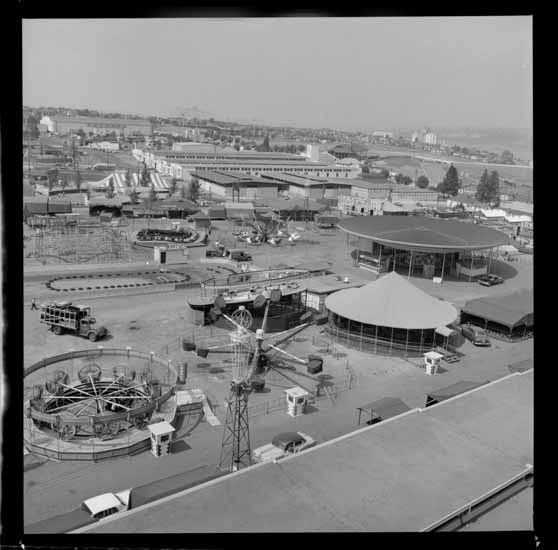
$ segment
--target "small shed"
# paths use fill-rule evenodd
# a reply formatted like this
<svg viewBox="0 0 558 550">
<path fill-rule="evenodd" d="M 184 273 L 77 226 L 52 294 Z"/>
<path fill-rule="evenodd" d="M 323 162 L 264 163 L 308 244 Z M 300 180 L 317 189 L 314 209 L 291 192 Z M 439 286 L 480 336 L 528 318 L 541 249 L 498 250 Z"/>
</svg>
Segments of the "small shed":
<svg viewBox="0 0 558 550">
<path fill-rule="evenodd" d="M 172 434 L 176 429 L 167 421 L 162 421 L 157 423 L 149 425 L 148 428 L 151 434 L 151 452 L 157 457 L 168 455 L 170 450 L 170 445 Z"/>
<path fill-rule="evenodd" d="M 425 371 L 429 375 L 433 375 L 437 373 L 444 355 L 435 351 L 430 351 L 423 354 L 424 358 Z"/>
<path fill-rule="evenodd" d="M 291 416 L 295 417 L 304 414 L 309 396 L 309 392 L 300 387 L 297 386 L 286 390 L 285 391 L 287 402 L 287 413 Z"/>
<path fill-rule="evenodd" d="M 197 230 L 206 230 L 210 229 L 211 225 L 211 220 L 208 215 L 201 212 L 197 212 L 196 214 L 192 215 L 190 219 L 194 222 L 194 228 Z"/>
</svg>

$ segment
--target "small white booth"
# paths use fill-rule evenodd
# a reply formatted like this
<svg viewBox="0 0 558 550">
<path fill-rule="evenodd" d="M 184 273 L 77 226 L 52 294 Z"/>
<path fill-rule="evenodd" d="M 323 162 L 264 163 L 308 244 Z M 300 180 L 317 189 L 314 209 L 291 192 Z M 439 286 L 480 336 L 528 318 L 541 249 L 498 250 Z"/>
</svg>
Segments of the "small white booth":
<svg viewBox="0 0 558 550">
<path fill-rule="evenodd" d="M 431 375 L 435 375 L 440 367 L 441 361 L 444 356 L 440 353 L 433 351 L 429 351 L 431 352 L 424 353 L 424 359 L 426 374 Z"/>
<path fill-rule="evenodd" d="M 155 246 L 154 249 L 154 261 L 157 263 L 162 264 L 166 264 L 167 262 L 167 247 L 161 246 Z"/>
<path fill-rule="evenodd" d="M 148 428 L 151 433 L 151 452 L 157 457 L 168 455 L 170 450 L 170 445 L 172 438 L 172 433 L 176 430 L 168 421 L 163 421 L 154 424 L 148 425 Z"/>
<path fill-rule="evenodd" d="M 304 414 L 308 400 L 309 392 L 299 387 L 296 387 L 285 390 L 287 402 L 287 413 L 294 417 Z"/>
</svg>

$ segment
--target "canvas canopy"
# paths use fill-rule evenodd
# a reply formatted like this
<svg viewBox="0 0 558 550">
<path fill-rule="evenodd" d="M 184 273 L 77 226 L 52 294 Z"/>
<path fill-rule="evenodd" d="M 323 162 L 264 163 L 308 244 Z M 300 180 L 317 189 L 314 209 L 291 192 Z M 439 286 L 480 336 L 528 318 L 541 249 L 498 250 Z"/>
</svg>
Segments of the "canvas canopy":
<svg viewBox="0 0 558 550">
<path fill-rule="evenodd" d="M 364 324 L 405 329 L 432 329 L 450 324 L 456 320 L 458 314 L 454 306 L 449 303 L 433 297 L 419 289 L 395 272 L 391 272 L 377 280 L 359 288 L 353 288 L 337 292 L 327 297 L 325 303 L 327 309 L 341 316 Z"/>
<path fill-rule="evenodd" d="M 489 296 L 472 300 L 466 303 L 462 310 L 462 313 L 495 322 L 510 328 L 528 321 L 532 322 L 533 308 L 533 295 L 532 290 L 525 289 L 507 295 L 492 297 Z"/>
</svg>

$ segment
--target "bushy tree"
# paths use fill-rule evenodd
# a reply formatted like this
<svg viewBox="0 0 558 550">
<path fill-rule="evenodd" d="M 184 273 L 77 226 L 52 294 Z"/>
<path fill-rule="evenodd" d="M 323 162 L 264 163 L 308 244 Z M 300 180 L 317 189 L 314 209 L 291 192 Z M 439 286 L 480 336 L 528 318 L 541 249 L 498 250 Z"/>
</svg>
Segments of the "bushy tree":
<svg viewBox="0 0 558 550">
<path fill-rule="evenodd" d="M 26 137 L 33 139 L 37 139 L 39 137 L 38 120 L 34 115 L 29 115 L 26 121 L 26 126 L 25 131 Z"/>
<path fill-rule="evenodd" d="M 198 180 L 196 179 L 192 179 L 189 189 L 189 197 L 193 202 L 197 201 L 199 197 L 200 185 Z"/>
<path fill-rule="evenodd" d="M 500 159 L 502 164 L 513 164 L 514 162 L 514 158 L 513 153 L 508 150 L 504 150 L 501 155 Z"/>
<path fill-rule="evenodd" d="M 424 189 L 428 188 L 429 182 L 428 178 L 426 176 L 422 175 L 418 177 L 416 181 L 416 186 L 422 189 Z"/>
<path fill-rule="evenodd" d="M 111 176 L 108 182 L 108 183 L 105 194 L 106 198 L 110 199 L 114 197 L 116 193 L 115 194 L 114 178 Z"/>
<path fill-rule="evenodd" d="M 401 179 L 401 183 L 404 185 L 409 185 L 412 183 L 412 179 L 411 177 L 407 175 L 403 175 L 403 176 Z"/>
<path fill-rule="evenodd" d="M 460 185 L 457 169 L 451 164 L 447 171 L 443 181 L 438 185 L 438 190 L 442 193 L 452 196 L 457 196 Z"/>
</svg>

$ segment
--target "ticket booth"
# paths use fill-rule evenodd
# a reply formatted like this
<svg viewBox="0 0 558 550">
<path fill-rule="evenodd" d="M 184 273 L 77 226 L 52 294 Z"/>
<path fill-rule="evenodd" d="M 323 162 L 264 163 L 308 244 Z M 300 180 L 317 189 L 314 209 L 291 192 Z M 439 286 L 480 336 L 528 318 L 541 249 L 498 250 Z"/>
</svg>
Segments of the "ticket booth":
<svg viewBox="0 0 558 550">
<path fill-rule="evenodd" d="M 424 360 L 426 373 L 429 375 L 435 375 L 438 371 L 441 364 L 441 361 L 444 356 L 436 351 L 431 351 L 424 354 Z"/>
<path fill-rule="evenodd" d="M 304 414 L 308 400 L 309 392 L 299 387 L 296 387 L 285 390 L 287 402 L 287 413 L 294 417 Z"/>
<path fill-rule="evenodd" d="M 170 445 L 172 438 L 172 433 L 176 430 L 167 420 L 153 424 L 147 426 L 151 434 L 151 452 L 157 457 L 168 455 L 170 450 Z"/>
<path fill-rule="evenodd" d="M 156 246 L 155 248 L 154 246 L 154 261 L 157 263 L 162 264 L 166 264 L 167 248 L 167 247 Z"/>
</svg>

